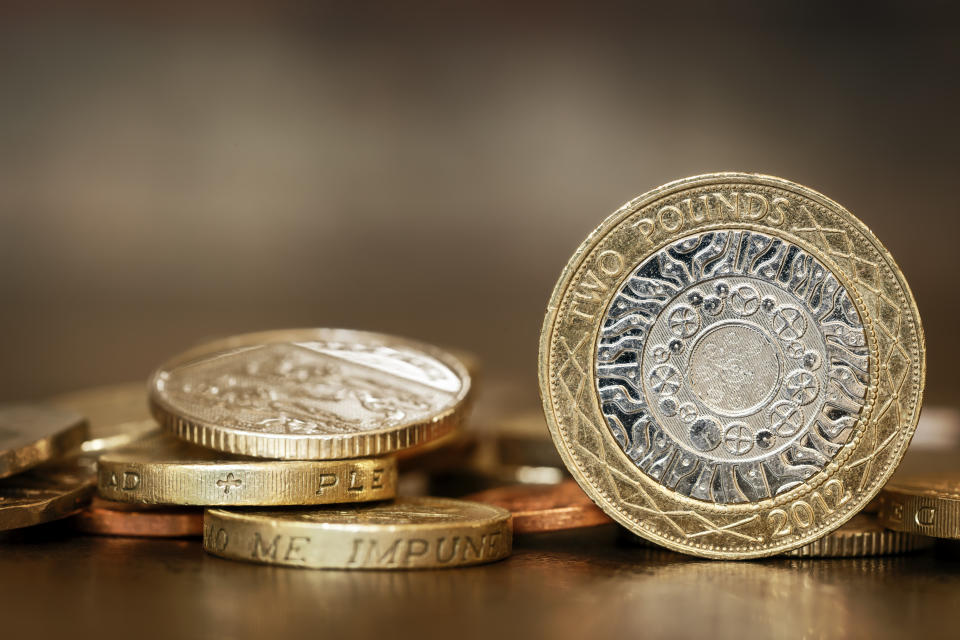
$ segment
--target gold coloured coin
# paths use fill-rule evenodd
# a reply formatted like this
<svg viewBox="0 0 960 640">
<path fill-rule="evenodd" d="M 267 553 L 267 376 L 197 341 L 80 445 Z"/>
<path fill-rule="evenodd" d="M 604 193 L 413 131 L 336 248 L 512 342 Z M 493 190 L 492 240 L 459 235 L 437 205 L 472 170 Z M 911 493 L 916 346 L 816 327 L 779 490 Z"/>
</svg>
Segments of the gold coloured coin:
<svg viewBox="0 0 960 640">
<path fill-rule="evenodd" d="M 880 495 L 879 521 L 886 527 L 899 531 L 912 533 L 939 538 L 960 539 L 960 471 L 935 474 L 914 476 L 895 480 L 885 486 Z"/>
<path fill-rule="evenodd" d="M 421 498 L 401 498 L 393 502 L 344 508 L 229 511 L 225 509 L 207 509 L 204 519 L 204 549 L 212 554 L 232 559 L 309 568 L 344 569 L 407 569 L 455 567 L 490 562 L 507 557 L 512 550 L 512 533 L 510 512 L 497 507 L 458 500 L 425 497 Z"/>
<path fill-rule="evenodd" d="M 12 477 L 0 480 L 0 530 L 10 530 L 39 524 L 67 517 L 79 511 L 88 503 L 95 490 L 95 473 L 92 463 L 82 458 L 74 458 L 48 463 Z"/>
<path fill-rule="evenodd" d="M 705 557 L 731 559 L 769 556 L 805 545 L 837 528 L 871 500 L 895 470 L 915 429 L 924 386 L 925 354 L 919 314 L 904 277 L 889 254 L 862 222 L 821 194 L 782 179 L 754 174 L 722 173 L 683 179 L 658 188 L 624 206 L 593 231 L 565 268 L 551 298 L 541 335 L 540 383 L 545 415 L 559 453 L 579 484 L 611 516 L 633 532 L 671 549 Z"/>
<path fill-rule="evenodd" d="M 50 404 L 74 411 L 86 417 L 89 424 L 89 435 L 82 445 L 81 450 L 86 453 L 94 453 L 125 446 L 160 429 L 150 414 L 147 399 L 145 382 L 132 382 L 86 389 L 62 394 L 49 399 Z"/>
<path fill-rule="evenodd" d="M 888 529 L 881 525 L 876 516 L 862 513 L 856 515 L 840 527 L 818 540 L 783 554 L 792 557 L 821 558 L 862 557 L 867 556 L 892 555 L 917 551 L 931 547 L 933 543 L 932 538 Z"/>
<path fill-rule="evenodd" d="M 87 422 L 81 415 L 51 406 L 35 405 L 8 405 L 0 408 L 0 479 L 16 474 L 63 455 L 81 444 L 88 433 Z"/>
<path fill-rule="evenodd" d="M 184 442 L 163 432 L 124 448 L 103 454 L 98 461 L 98 492 L 106 500 L 131 503 L 177 505 L 242 505 L 249 506 L 316 505 L 364 502 L 389 499 L 395 497 L 397 480 L 397 462 L 391 457 L 320 461 L 267 461 L 256 459 L 232 459 L 221 453 Z"/>
<path fill-rule="evenodd" d="M 219 451 L 262 458 L 308 460 L 378 456 L 421 445 L 453 431 L 459 425 L 470 389 L 470 378 L 464 366 L 453 356 L 429 345 L 381 334 L 337 329 L 305 329 L 248 334 L 213 342 L 191 350 L 166 363 L 153 376 L 149 385 L 152 410 L 161 425 L 181 438 Z"/>
</svg>

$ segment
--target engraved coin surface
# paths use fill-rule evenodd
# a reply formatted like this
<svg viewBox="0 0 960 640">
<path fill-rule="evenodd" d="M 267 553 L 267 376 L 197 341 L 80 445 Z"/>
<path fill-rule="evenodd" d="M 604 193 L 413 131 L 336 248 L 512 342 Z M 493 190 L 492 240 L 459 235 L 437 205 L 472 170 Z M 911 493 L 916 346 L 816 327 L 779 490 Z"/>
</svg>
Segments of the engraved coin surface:
<svg viewBox="0 0 960 640">
<path fill-rule="evenodd" d="M 401 498 L 393 502 L 345 508 L 330 508 L 232 511 L 224 509 L 207 509 L 204 520 L 204 549 L 213 554 L 233 559 L 308 568 L 387 569 L 442 568 L 491 562 L 508 556 L 512 548 L 511 513 L 498 507 L 460 500 L 422 497 L 418 498 Z"/>
<path fill-rule="evenodd" d="M 48 463 L 11 477 L 0 480 L 0 530 L 10 530 L 40 524 L 67 517 L 76 513 L 88 504 L 95 490 L 95 471 L 93 463 L 83 457 L 73 457 L 68 459 Z"/>
<path fill-rule="evenodd" d="M 141 504 L 210 506 L 217 505 L 271 506 L 284 505 L 316 505 L 364 502 L 389 499 L 395 497 L 397 481 L 397 462 L 392 457 L 315 461 L 239 459 L 183 441 L 165 433 L 160 433 L 132 445 L 103 454 L 98 461 L 98 491 L 102 497 L 112 501 Z"/>
<path fill-rule="evenodd" d="M 225 452 L 265 458 L 306 460 L 346 458 L 381 455 L 420 445 L 452 432 L 460 421 L 470 389 L 470 378 L 464 366 L 453 356 L 432 346 L 380 334 L 336 329 L 308 329 L 247 334 L 197 347 L 165 364 L 153 375 L 149 386 L 152 409 L 161 425 L 184 439 Z"/>
<path fill-rule="evenodd" d="M 7 405 L 0 408 L 0 478 L 13 475 L 64 455 L 80 445 L 87 436 L 88 428 L 86 420 L 75 412 L 51 406 L 39 405 Z"/>
<path fill-rule="evenodd" d="M 625 205 L 590 235 L 565 268 L 551 298 L 541 336 L 540 381 L 545 413 L 556 446 L 576 481 L 608 514 L 635 533 L 675 550 L 713 558 L 762 557 L 800 547 L 839 527 L 874 496 L 899 463 L 916 426 L 926 372 L 923 335 L 917 308 L 904 278 L 887 251 L 861 222 L 833 201 L 809 189 L 778 178 L 753 174 L 724 173 L 689 178 L 665 185 Z"/>
<path fill-rule="evenodd" d="M 894 530 L 939 538 L 960 539 L 960 471 L 899 478 L 886 485 L 880 495 L 878 519 L 884 526 Z"/>
</svg>

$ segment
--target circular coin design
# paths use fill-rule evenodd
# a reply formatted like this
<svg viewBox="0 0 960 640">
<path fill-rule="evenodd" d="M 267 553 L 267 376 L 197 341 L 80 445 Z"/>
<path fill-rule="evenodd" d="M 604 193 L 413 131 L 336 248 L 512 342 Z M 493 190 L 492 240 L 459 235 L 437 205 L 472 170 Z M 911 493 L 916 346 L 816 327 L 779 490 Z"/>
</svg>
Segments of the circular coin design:
<svg viewBox="0 0 960 640">
<path fill-rule="evenodd" d="M 764 233 L 741 230 L 719 230 L 687 236 L 653 253 L 622 283 L 603 317 L 594 377 L 604 417 L 617 442 L 642 472 L 666 487 L 695 499 L 724 504 L 759 501 L 779 494 L 823 469 L 845 445 L 866 402 L 868 350 L 862 321 L 846 289 L 824 264 L 795 244 Z"/>
<path fill-rule="evenodd" d="M 589 236 L 567 265 L 552 295 L 541 336 L 540 383 L 546 417 L 558 451 L 577 482 L 603 510 L 636 534 L 672 549 L 706 557 L 734 559 L 772 555 L 800 547 L 839 527 L 871 499 L 897 467 L 916 426 L 925 374 L 923 333 L 917 308 L 904 278 L 887 251 L 861 222 L 833 201 L 812 190 L 778 178 L 753 174 L 725 173 L 689 178 L 665 185 L 625 205 Z"/>
<path fill-rule="evenodd" d="M 306 460 L 347 458 L 382 455 L 421 445 L 451 432 L 458 425 L 470 388 L 470 378 L 464 366 L 453 356 L 432 346 L 381 334 L 335 329 L 307 329 L 258 333 L 234 337 L 198 347 L 161 366 L 150 381 L 150 403 L 160 424 L 182 438 L 219 451 L 264 458 Z"/>
</svg>

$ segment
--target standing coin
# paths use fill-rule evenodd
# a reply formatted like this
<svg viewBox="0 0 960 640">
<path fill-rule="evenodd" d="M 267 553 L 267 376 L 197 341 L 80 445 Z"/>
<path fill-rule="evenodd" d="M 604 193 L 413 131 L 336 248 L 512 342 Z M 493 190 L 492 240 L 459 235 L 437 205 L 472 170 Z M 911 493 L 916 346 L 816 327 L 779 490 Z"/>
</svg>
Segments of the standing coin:
<svg viewBox="0 0 960 640">
<path fill-rule="evenodd" d="M 540 383 L 546 417 L 559 453 L 579 484 L 612 517 L 637 534 L 675 550 L 706 557 L 734 559 L 772 555 L 802 546 L 837 528 L 871 500 L 897 467 L 915 428 L 924 384 L 925 364 L 923 334 L 915 302 L 894 260 L 867 228 L 842 207 L 810 189 L 777 178 L 751 174 L 724 173 L 684 179 L 661 187 L 625 205 L 589 236 L 564 270 L 551 298 L 541 336 Z"/>
<path fill-rule="evenodd" d="M 258 459 L 238 459 L 179 440 L 164 432 L 121 449 L 107 452 L 98 460 L 98 491 L 103 498 L 119 502 L 174 505 L 236 505 L 259 506 L 336 504 L 385 500 L 395 496 L 397 479 L 396 461 L 390 457 L 319 461 L 266 461 Z"/>
<path fill-rule="evenodd" d="M 86 437 L 88 430 L 87 423 L 83 417 L 73 412 L 43 405 L 11 405 L 0 407 L 0 478 L 13 475 L 63 455 L 80 445 Z"/>
<path fill-rule="evenodd" d="M 513 517 L 513 529 L 516 534 L 536 533 L 572 529 L 595 526 L 613 522 L 600 508 L 595 505 L 573 480 L 567 480 L 555 485 L 516 485 L 491 489 L 467 496 L 463 499 L 501 507 L 510 511 Z"/>
<path fill-rule="evenodd" d="M 895 480 L 885 486 L 880 496 L 879 520 L 884 526 L 899 531 L 919 534 L 939 538 L 960 539 L 960 472 L 948 472 L 938 474 L 914 476 Z"/>
<path fill-rule="evenodd" d="M 932 546 L 933 540 L 927 537 L 891 530 L 881 525 L 876 516 L 861 513 L 856 515 L 840 527 L 820 539 L 784 554 L 791 557 L 822 558 L 857 557 L 899 554 L 922 550 Z"/>
<path fill-rule="evenodd" d="M 129 504 L 109 501 L 94 496 L 90 505 L 75 516 L 73 522 L 77 530 L 87 534 L 130 537 L 200 537 L 202 533 L 203 510 L 198 508 L 161 507 Z"/>
<path fill-rule="evenodd" d="M 82 445 L 82 452 L 93 453 L 124 446 L 154 432 L 158 431 L 159 427 L 149 412 L 145 382 L 133 382 L 93 388 L 62 394 L 49 399 L 50 404 L 72 410 L 86 417 L 89 424 L 89 437 Z"/>
<path fill-rule="evenodd" d="M 204 549 L 213 554 L 233 559 L 310 568 L 388 569 L 444 568 L 491 562 L 509 556 L 512 547 L 511 514 L 502 508 L 458 500 L 424 497 L 420 498 L 400 498 L 396 502 L 339 509 L 335 508 L 233 511 L 222 509 L 207 509 L 204 522 Z"/>
<path fill-rule="evenodd" d="M 92 463 L 82 458 L 74 457 L 69 459 L 49 463 L 12 477 L 0 480 L 0 530 L 18 529 L 67 517 L 82 509 L 89 501 L 95 489 L 95 474 Z"/>
<path fill-rule="evenodd" d="M 191 350 L 160 367 L 149 384 L 152 409 L 160 424 L 182 438 L 216 450 L 262 458 L 308 460 L 378 456 L 421 445 L 451 432 L 460 422 L 470 388 L 470 378 L 461 362 L 446 352 L 421 343 L 380 334 L 338 329 L 305 329 L 248 334 L 218 341 Z"/>
</svg>

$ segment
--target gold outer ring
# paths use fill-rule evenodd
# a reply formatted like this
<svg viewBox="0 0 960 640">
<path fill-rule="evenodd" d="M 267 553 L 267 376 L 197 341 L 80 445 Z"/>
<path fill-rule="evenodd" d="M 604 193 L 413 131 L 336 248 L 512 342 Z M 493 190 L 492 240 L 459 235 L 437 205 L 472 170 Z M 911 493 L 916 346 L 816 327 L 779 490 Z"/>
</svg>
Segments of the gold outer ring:
<svg viewBox="0 0 960 640">
<path fill-rule="evenodd" d="M 664 185 L 624 205 L 588 236 L 564 269 L 549 302 L 540 339 L 539 378 L 544 411 L 555 444 L 569 470 L 588 495 L 612 517 L 634 533 L 673 550 L 709 558 L 742 559 L 775 555 L 806 545 L 842 525 L 873 498 L 895 470 L 915 430 L 925 381 L 925 349 L 923 332 L 914 298 L 895 261 L 867 227 L 839 205 L 813 190 L 776 177 L 744 173 L 718 173 L 683 179 Z M 845 286 L 860 313 L 870 350 L 870 381 L 865 405 L 851 440 L 823 470 L 783 494 L 756 503 L 717 505 L 679 495 L 649 478 L 622 452 L 606 425 L 592 383 L 600 321 L 595 318 L 588 328 L 573 322 L 570 303 L 581 284 L 583 296 L 596 296 L 595 314 L 601 314 L 634 266 L 667 244 L 694 233 L 724 228 L 758 230 L 793 242 L 817 256 Z M 786 206 L 764 217 L 745 220 L 672 218 L 666 226 L 656 217 L 663 206 L 727 188 L 736 192 L 756 191 L 785 198 Z M 621 262 L 611 259 L 613 250 Z"/>
<path fill-rule="evenodd" d="M 6 440 L 12 442 L 8 449 L 0 449 L 0 478 L 11 476 L 46 462 L 63 456 L 81 445 L 88 435 L 88 424 L 85 418 L 77 413 L 50 406 L 38 405 L 12 405 L 0 408 L 0 430 L 14 432 L 15 436 Z"/>
<path fill-rule="evenodd" d="M 457 567 L 492 562 L 509 556 L 512 549 L 512 523 L 510 513 L 501 508 L 458 500 L 425 497 L 421 498 L 401 498 L 395 502 L 352 510 L 296 509 L 268 511 L 231 511 L 223 509 L 207 509 L 204 518 L 204 549 L 212 554 L 231 559 L 315 569 L 420 569 Z"/>
<path fill-rule="evenodd" d="M 169 437 L 148 440 L 140 446 L 105 454 L 98 460 L 98 489 L 100 496 L 108 500 L 128 503 L 207 506 L 220 505 L 268 506 L 291 505 L 318 505 L 375 501 L 394 498 L 397 485 L 397 463 L 391 457 L 326 461 L 274 461 L 217 459 L 219 454 L 211 454 L 188 445 L 166 452 L 151 453 L 150 446 Z"/>
<path fill-rule="evenodd" d="M 305 460 L 323 460 L 380 456 L 423 445 L 450 433 L 459 427 L 469 406 L 471 382 L 467 369 L 456 357 L 437 347 L 416 341 L 372 332 L 337 329 L 290 329 L 238 335 L 197 346 L 164 363 L 153 375 L 148 385 L 151 411 L 162 427 L 184 440 L 209 448 L 233 454 L 272 459 Z M 426 419 L 373 430 L 336 434 L 294 435 L 249 431 L 207 421 L 186 415 L 177 407 L 170 404 L 156 391 L 156 384 L 161 372 L 208 354 L 257 345 L 285 342 L 328 339 L 334 334 L 354 337 L 384 344 L 398 344 L 415 349 L 438 360 L 451 369 L 461 382 L 461 387 L 447 409 L 437 412 Z"/>
<path fill-rule="evenodd" d="M 31 526 L 65 518 L 78 512 L 88 504 L 95 491 L 94 473 L 89 460 L 77 457 L 41 466 L 13 477 L 0 480 L 0 531 Z"/>
<path fill-rule="evenodd" d="M 894 530 L 939 538 L 960 539 L 960 472 L 927 476 L 921 476 L 891 483 L 885 487 L 880 496 L 880 506 L 878 518 L 883 525 Z"/>
<path fill-rule="evenodd" d="M 782 554 L 783 557 L 802 558 L 847 558 L 904 554 L 931 548 L 935 541 L 929 537 L 885 529 L 874 515 L 859 513 L 838 529 L 811 543 Z M 650 542 L 643 538 L 627 532 L 627 540 L 637 545 L 650 546 Z"/>
<path fill-rule="evenodd" d="M 928 537 L 887 529 L 880 524 L 875 516 L 858 514 L 842 526 L 818 540 L 783 554 L 788 557 L 819 558 L 861 557 L 869 556 L 892 555 L 922 550 L 933 546 L 933 540 Z"/>
</svg>

